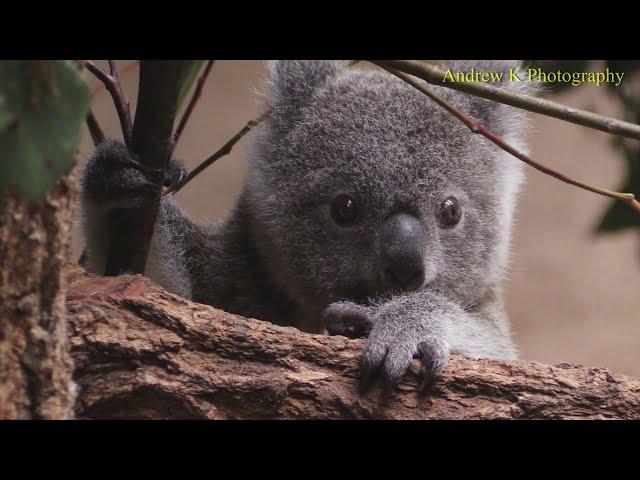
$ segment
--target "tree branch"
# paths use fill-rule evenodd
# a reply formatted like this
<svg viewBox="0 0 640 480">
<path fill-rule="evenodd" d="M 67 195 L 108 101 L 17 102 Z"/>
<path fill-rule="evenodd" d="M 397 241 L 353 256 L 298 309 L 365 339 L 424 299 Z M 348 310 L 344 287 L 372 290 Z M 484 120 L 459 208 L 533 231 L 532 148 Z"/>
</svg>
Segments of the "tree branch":
<svg viewBox="0 0 640 480">
<path fill-rule="evenodd" d="M 105 136 L 92 110 L 90 109 L 87 115 L 86 122 L 94 144 L 96 147 L 100 144 L 105 140 Z"/>
<path fill-rule="evenodd" d="M 173 143 L 171 147 L 170 158 L 174 151 L 194 109 L 201 96 L 204 85 L 213 65 L 216 60 L 209 60 L 197 81 L 196 87 L 188 105 L 174 133 Z"/>
<path fill-rule="evenodd" d="M 67 258 L 77 188 L 76 169 L 72 169 L 59 180 L 43 199 L 35 202 L 9 188 L 0 193 L 0 202 L 3 206 L 0 212 L 0 420 L 14 419 L 72 419 L 77 388 L 72 378 L 73 369 L 68 338 L 67 314 L 65 305 L 66 291 L 64 268 Z M 15 161 L 10 156 L 2 161 Z M 15 158 L 22 163 L 24 158 Z"/>
<path fill-rule="evenodd" d="M 124 140 L 127 146 L 131 146 L 132 132 L 132 124 L 130 110 L 130 105 L 125 96 L 121 86 L 115 65 L 112 60 L 109 60 L 111 75 L 108 74 L 95 65 L 93 62 L 86 60 L 85 64 L 88 70 L 96 76 L 105 86 L 112 96 L 117 113 L 119 118 Z"/>
<path fill-rule="evenodd" d="M 640 204 L 632 193 L 625 193 L 615 192 L 595 187 L 573 179 L 533 160 L 528 156 L 511 146 L 500 137 L 448 102 L 405 73 L 384 65 L 378 65 L 382 68 L 401 79 L 423 93 L 451 113 L 469 128 L 472 133 L 479 134 L 483 136 L 499 147 L 525 163 L 546 174 L 567 183 L 591 192 L 626 202 L 637 211 L 640 212 Z"/>
<path fill-rule="evenodd" d="M 232 150 L 235 144 L 240 140 L 256 126 L 260 124 L 270 113 L 266 112 L 256 119 L 250 121 L 237 133 L 230 139 L 218 150 L 192 170 L 180 183 L 166 191 L 163 195 L 173 194 L 178 192 L 182 188 L 205 169 L 211 165 L 220 158 L 229 154 Z"/>
<path fill-rule="evenodd" d="M 466 93 L 533 112 L 542 114 L 609 133 L 640 140 L 640 125 L 635 124 L 564 105 L 545 99 L 534 97 L 482 82 L 443 82 L 446 72 L 437 66 L 413 60 L 371 60 L 372 63 L 384 68 L 389 68 L 415 76 L 424 80 L 431 84 L 460 91 Z"/>
<path fill-rule="evenodd" d="M 142 276 L 99 277 L 88 274 L 77 266 L 67 268 L 68 293 L 67 305 L 72 351 L 76 366 L 74 378 L 80 387 L 76 416 L 89 418 L 292 419 L 568 419 L 640 418 L 640 379 L 614 374 L 604 368 L 587 368 L 566 364 L 552 366 L 535 363 L 476 360 L 454 355 L 428 397 L 418 395 L 419 360 L 414 361 L 408 374 L 390 397 L 384 397 L 381 388 L 376 387 L 364 396 L 357 394 L 359 363 L 364 341 L 307 334 L 291 328 L 229 314 L 209 306 L 194 303 L 165 291 Z"/>
<path fill-rule="evenodd" d="M 139 158 L 143 166 L 160 171 L 162 177 L 167 165 L 172 142 L 172 131 L 178 104 L 178 100 L 185 73 L 191 61 L 162 60 L 141 60 L 140 65 L 140 77 L 138 98 L 130 148 Z M 152 196 L 144 206 L 113 212 L 109 220 L 109 236 L 105 275 L 118 275 L 125 272 L 142 273 L 144 272 L 160 200 L 161 185 L 159 185 L 157 196 Z"/>
<path fill-rule="evenodd" d="M 129 74 L 134 68 L 138 66 L 138 61 L 136 60 L 129 63 L 125 66 L 119 72 L 120 76 L 123 77 Z M 106 89 L 105 85 L 102 83 L 96 87 L 92 93 L 93 96 L 96 96 Z"/>
</svg>

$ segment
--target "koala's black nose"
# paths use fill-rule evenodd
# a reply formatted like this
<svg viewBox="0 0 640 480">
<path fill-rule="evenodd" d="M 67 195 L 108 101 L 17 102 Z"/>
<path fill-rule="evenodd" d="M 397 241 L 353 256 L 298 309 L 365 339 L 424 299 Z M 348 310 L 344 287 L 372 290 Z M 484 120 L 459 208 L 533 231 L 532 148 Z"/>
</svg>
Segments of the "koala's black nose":
<svg viewBox="0 0 640 480">
<path fill-rule="evenodd" d="M 417 218 L 407 214 L 396 214 L 387 220 L 381 230 L 382 256 L 382 271 L 383 283 L 390 288 L 398 288 L 404 290 L 415 290 L 423 285 L 425 278 L 424 239 L 423 228 Z"/>
</svg>

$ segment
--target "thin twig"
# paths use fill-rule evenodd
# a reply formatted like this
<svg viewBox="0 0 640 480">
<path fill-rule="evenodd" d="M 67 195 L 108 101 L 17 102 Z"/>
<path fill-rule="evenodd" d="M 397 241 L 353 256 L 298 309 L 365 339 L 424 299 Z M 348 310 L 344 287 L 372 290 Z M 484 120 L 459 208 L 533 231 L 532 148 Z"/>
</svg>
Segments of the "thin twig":
<svg viewBox="0 0 640 480">
<path fill-rule="evenodd" d="M 115 65 L 115 61 L 113 60 L 108 60 L 108 63 L 110 71 L 110 75 L 113 77 L 119 82 L 119 79 L 117 69 Z"/>
<path fill-rule="evenodd" d="M 113 62 L 109 61 L 112 71 L 112 75 L 107 74 L 92 62 L 87 60 L 85 64 L 88 70 L 98 78 L 105 86 L 112 96 L 114 103 L 120 122 L 124 140 L 126 145 L 130 147 L 132 132 L 132 123 L 129 104 L 125 97 L 122 89 Z"/>
<path fill-rule="evenodd" d="M 215 60 L 209 60 L 198 79 L 194 92 L 186 109 L 179 122 L 174 134 L 172 148 L 171 146 L 170 156 L 172 155 L 191 115 L 202 93 L 203 87 L 210 72 Z"/>
<path fill-rule="evenodd" d="M 640 213 L 640 204 L 632 193 L 623 193 L 611 191 L 592 186 L 573 179 L 533 160 L 507 143 L 502 138 L 486 128 L 471 117 L 464 113 L 448 102 L 405 73 L 394 69 L 384 65 L 379 65 L 384 69 L 401 79 L 426 95 L 456 117 L 469 128 L 472 133 L 482 135 L 496 145 L 530 166 L 546 174 L 564 182 L 592 192 L 598 194 L 626 202 Z"/>
<path fill-rule="evenodd" d="M 125 106 L 125 113 L 128 119 L 129 133 L 129 138 L 131 138 L 133 126 L 132 127 L 130 108 L 130 103 L 127 99 L 123 92 L 122 85 L 118 71 L 114 60 L 108 60 L 109 67 L 110 69 L 110 73 L 114 80 L 120 96 L 124 102 Z"/>
<path fill-rule="evenodd" d="M 90 107 L 86 119 L 87 126 L 91 135 L 93 142 L 96 147 L 105 140 L 105 136 L 102 129 L 99 124 L 91 108 Z M 75 63 L 79 71 L 82 72 L 86 65 L 86 61 L 79 60 L 75 60 Z"/>
<path fill-rule="evenodd" d="M 123 68 L 119 72 L 120 78 L 124 77 L 134 70 L 138 65 L 140 63 L 136 60 L 129 63 Z M 92 96 L 96 96 L 102 92 L 106 89 L 105 85 L 101 83 L 92 91 Z"/>
<path fill-rule="evenodd" d="M 260 124 L 271 112 L 266 112 L 256 119 L 250 121 L 218 150 L 201 163 L 188 174 L 180 183 L 166 191 L 163 195 L 175 194 L 200 173 L 220 158 L 229 154 L 232 150 L 235 144 L 240 140 L 256 126 Z"/>
<path fill-rule="evenodd" d="M 87 115 L 86 122 L 92 138 L 93 142 L 96 147 L 100 144 L 105 140 L 105 136 L 92 110 L 90 109 Z"/>
<path fill-rule="evenodd" d="M 420 78 L 431 84 L 456 90 L 469 94 L 526 110 L 542 114 L 609 133 L 640 140 L 640 125 L 635 124 L 564 105 L 545 99 L 527 95 L 486 83 L 478 82 L 443 82 L 446 71 L 434 65 L 422 62 L 410 60 L 372 60 L 371 62 L 385 69 L 394 69 Z"/>
</svg>

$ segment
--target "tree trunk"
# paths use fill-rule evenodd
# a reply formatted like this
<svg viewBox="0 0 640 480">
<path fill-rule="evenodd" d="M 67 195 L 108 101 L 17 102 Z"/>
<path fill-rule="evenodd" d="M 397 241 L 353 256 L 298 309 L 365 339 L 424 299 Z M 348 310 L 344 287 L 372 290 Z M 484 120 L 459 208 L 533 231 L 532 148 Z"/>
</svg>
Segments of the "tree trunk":
<svg viewBox="0 0 640 480">
<path fill-rule="evenodd" d="M 0 195 L 0 419 L 64 419 L 72 417 L 77 389 L 71 379 L 73 365 L 68 350 L 65 301 L 66 285 L 63 267 L 67 261 L 73 208 L 77 187 L 72 173 L 60 180 L 43 200 L 31 204 L 22 196 L 9 192 Z"/>
<path fill-rule="evenodd" d="M 530 362 L 507 362 L 470 359 L 454 355 L 429 397 L 420 397 L 417 393 L 418 360 L 414 362 L 410 372 L 391 396 L 383 399 L 380 387 L 361 397 L 357 392 L 358 362 L 364 341 L 302 333 L 298 330 L 229 314 L 208 306 L 197 304 L 168 293 L 141 276 L 96 277 L 77 267 L 70 267 L 68 305 L 72 351 L 77 367 L 75 377 L 81 389 L 76 409 L 78 416 L 93 418 L 207 419 L 493 419 L 640 418 L 640 379 L 613 374 L 603 368 L 587 368 L 566 364 L 551 366 Z"/>
</svg>

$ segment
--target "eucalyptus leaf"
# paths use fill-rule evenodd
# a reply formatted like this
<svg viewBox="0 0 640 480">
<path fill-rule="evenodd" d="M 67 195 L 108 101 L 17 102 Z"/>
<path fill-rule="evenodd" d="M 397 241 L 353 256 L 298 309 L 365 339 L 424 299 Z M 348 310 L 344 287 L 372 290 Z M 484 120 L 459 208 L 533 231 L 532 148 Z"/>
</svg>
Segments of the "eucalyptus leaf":
<svg viewBox="0 0 640 480">
<path fill-rule="evenodd" d="M 89 88 L 75 66 L 71 61 L 58 60 L 50 61 L 32 61 L 13 60 L 0 62 L 0 191 L 10 186 L 33 201 L 41 199 L 70 168 L 80 140 L 81 126 L 85 119 L 90 101 Z"/>
<path fill-rule="evenodd" d="M 198 77 L 198 74 L 205 60 L 192 60 L 186 69 L 184 75 L 178 101 L 178 108 L 181 106 L 188 95 L 194 83 Z"/>
<path fill-rule="evenodd" d="M 597 229 L 598 232 L 605 232 L 609 233 L 616 232 L 630 228 L 636 228 L 640 227 L 640 216 L 637 211 L 626 203 L 618 201 L 613 201 L 599 223 Z M 640 195 L 640 150 L 636 149 L 624 149 L 621 147 L 625 153 L 629 165 L 627 179 L 624 186 L 619 189 L 619 191 L 633 193 L 637 196 Z"/>
</svg>

